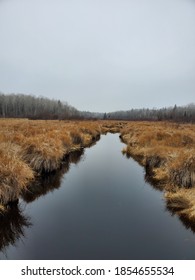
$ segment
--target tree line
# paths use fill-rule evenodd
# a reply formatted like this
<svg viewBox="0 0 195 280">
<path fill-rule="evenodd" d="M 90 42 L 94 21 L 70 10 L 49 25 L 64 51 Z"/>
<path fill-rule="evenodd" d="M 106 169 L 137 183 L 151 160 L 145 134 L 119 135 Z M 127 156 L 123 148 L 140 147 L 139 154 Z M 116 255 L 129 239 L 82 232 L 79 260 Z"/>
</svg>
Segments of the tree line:
<svg viewBox="0 0 195 280">
<path fill-rule="evenodd" d="M 0 117 L 7 118 L 7 117 L 12 118 L 19 118 L 42 119 L 70 119 L 79 117 L 79 111 L 65 102 L 61 102 L 60 100 L 53 100 L 43 97 L 35 97 L 31 95 L 17 94 L 12 94 L 6 95 L 0 93 Z"/>
<path fill-rule="evenodd" d="M 191 104 L 184 106 L 179 106 L 175 105 L 174 107 L 164 108 L 158 109 L 152 108 L 154 109 L 133 109 L 126 111 L 119 111 L 113 112 L 106 114 L 105 112 L 104 117 L 105 119 L 126 120 L 143 121 L 141 120 L 156 121 L 165 121 L 186 122 L 191 122 L 195 123 L 195 104 L 191 102 Z"/>
<path fill-rule="evenodd" d="M 144 120 L 153 121 L 164 121 L 187 122 L 191 122 L 195 123 L 195 105 L 194 103 L 184 106 L 176 106 L 167 108 L 155 109 L 157 108 L 149 109 L 132 109 L 125 111 L 119 111 L 107 113 L 100 113 L 81 111 L 78 110 L 66 102 L 62 102 L 59 100 L 53 100 L 43 97 L 36 97 L 31 95 L 17 94 L 6 94 L 0 93 L 0 118 L 19 118 L 42 119 L 102 119 L 123 120 L 127 120 L 140 121 Z"/>
</svg>

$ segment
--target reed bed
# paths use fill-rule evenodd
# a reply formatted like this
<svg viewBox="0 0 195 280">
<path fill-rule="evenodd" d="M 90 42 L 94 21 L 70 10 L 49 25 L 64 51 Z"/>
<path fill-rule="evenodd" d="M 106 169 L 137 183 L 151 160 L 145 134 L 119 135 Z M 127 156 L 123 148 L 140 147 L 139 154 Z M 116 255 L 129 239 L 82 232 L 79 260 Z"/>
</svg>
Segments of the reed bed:
<svg viewBox="0 0 195 280">
<path fill-rule="evenodd" d="M 159 187 L 164 188 L 167 205 L 173 209 L 175 208 L 178 214 L 187 216 L 188 218 L 195 220 L 195 125 L 191 124 L 179 124 L 160 122 L 130 122 L 121 132 L 121 138 L 127 145 L 122 152 L 137 160 L 140 164 L 144 166 L 147 174 L 154 180 Z"/>
<path fill-rule="evenodd" d="M 101 127 L 98 122 L 76 121 L 51 121 L 20 119 L 1 119 L 0 122 L 0 211 L 5 211 L 5 206 L 8 202 L 16 200 L 28 185 L 36 178 L 38 174 L 45 173 L 49 173 L 60 168 L 63 158 L 64 158 L 73 151 L 76 151 L 88 146 L 93 142 L 97 140 L 101 133 Z"/>
<path fill-rule="evenodd" d="M 101 121 L 68 121 L 46 120 L 10 119 L 0 119 L 0 212 L 6 211 L 6 204 L 12 201 L 17 200 L 20 195 L 24 195 L 27 187 L 33 188 L 33 182 L 43 174 L 48 174 L 60 169 L 63 161 L 74 151 L 78 151 L 89 146 L 100 138 L 100 135 L 108 132 L 115 133 L 119 133 L 122 140 L 126 145 L 123 151 L 128 157 L 132 157 L 145 167 L 147 177 L 158 186 L 165 191 L 167 206 L 180 215 L 187 217 L 191 220 L 195 220 L 195 125 L 191 124 L 179 124 L 164 122 L 141 122 L 113 121 L 109 120 Z M 36 188 L 39 186 L 35 183 Z"/>
<path fill-rule="evenodd" d="M 0 206 L 0 210 L 4 209 L 3 205 L 4 205 L 9 201 L 13 201 L 17 199 L 22 189 L 24 189 L 27 185 L 34 177 L 34 173 L 28 164 L 24 161 L 22 148 L 20 146 L 10 142 L 2 142 L 0 145 L 0 201 L 2 205 Z"/>
</svg>

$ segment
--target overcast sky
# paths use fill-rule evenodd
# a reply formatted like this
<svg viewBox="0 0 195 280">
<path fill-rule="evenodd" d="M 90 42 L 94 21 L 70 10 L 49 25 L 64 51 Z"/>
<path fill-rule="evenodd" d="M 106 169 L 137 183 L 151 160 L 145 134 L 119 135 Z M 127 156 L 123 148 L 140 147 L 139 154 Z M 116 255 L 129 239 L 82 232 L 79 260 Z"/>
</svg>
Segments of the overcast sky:
<svg viewBox="0 0 195 280">
<path fill-rule="evenodd" d="M 154 107 L 161 107 L 175 105 L 184 105 L 195 101 L 195 0 L 189 0 L 39 0 L 0 0 L 0 91 L 4 93 L 22 93 L 48 97 L 65 101 L 81 110 L 108 112 L 118 110 L 126 110 L 131 108 Z"/>
</svg>

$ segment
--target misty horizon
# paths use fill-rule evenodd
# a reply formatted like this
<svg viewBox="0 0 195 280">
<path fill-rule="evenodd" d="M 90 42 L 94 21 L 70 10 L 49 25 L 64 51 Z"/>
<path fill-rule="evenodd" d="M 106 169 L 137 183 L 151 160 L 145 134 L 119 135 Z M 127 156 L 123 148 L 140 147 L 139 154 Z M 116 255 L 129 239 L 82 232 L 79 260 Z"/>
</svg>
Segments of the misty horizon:
<svg viewBox="0 0 195 280">
<path fill-rule="evenodd" d="M 0 53 L 0 90 L 5 94 L 16 93 L 29 94 L 37 97 L 42 96 L 50 99 L 61 100 L 82 111 L 101 112 L 100 113 L 143 108 L 160 108 L 186 105 L 194 102 L 195 82 L 195 3 L 190 0 L 147 0 L 122 0 L 76 1 L 60 0 L 56 1 L 48 0 L 26 0 L 1 0 L 0 5 L 0 32 L 1 36 Z"/>
<path fill-rule="evenodd" d="M 75 112 L 82 113 L 81 118 L 84 117 L 84 118 L 89 117 L 88 113 L 91 114 L 92 119 L 94 117 L 106 115 L 111 117 L 114 113 L 126 113 L 131 111 L 138 112 L 135 114 L 141 114 L 145 111 L 149 110 L 150 112 L 154 111 L 170 112 L 174 110 L 179 109 L 180 112 L 176 112 L 180 115 L 185 114 L 189 111 L 188 114 L 191 117 L 183 121 L 193 121 L 194 117 L 195 109 L 195 103 L 191 102 L 191 103 L 179 106 L 175 103 L 174 106 L 165 107 L 161 107 L 157 108 L 157 107 L 150 108 L 146 107 L 138 108 L 130 108 L 126 110 L 121 109 L 116 111 L 106 111 L 102 112 L 94 111 L 83 111 L 69 103 L 65 101 L 57 99 L 53 99 L 46 97 L 42 96 L 38 96 L 20 93 L 18 94 L 13 93 L 9 94 L 5 94 L 0 91 L 0 118 L 4 110 L 8 110 L 13 117 L 14 115 L 14 111 L 20 113 L 20 107 L 25 109 L 25 111 L 30 109 L 29 105 L 33 106 L 44 106 L 45 109 L 48 103 L 48 107 L 54 106 L 54 110 L 60 108 L 61 114 L 68 110 Z M 10 108 L 12 108 L 13 112 L 11 114 Z M 44 117 L 44 112 L 42 112 L 42 113 Z M 21 117 L 25 117 L 22 114 Z M 16 113 L 15 117 L 17 117 Z M 28 115 L 25 116 L 28 117 Z"/>
</svg>

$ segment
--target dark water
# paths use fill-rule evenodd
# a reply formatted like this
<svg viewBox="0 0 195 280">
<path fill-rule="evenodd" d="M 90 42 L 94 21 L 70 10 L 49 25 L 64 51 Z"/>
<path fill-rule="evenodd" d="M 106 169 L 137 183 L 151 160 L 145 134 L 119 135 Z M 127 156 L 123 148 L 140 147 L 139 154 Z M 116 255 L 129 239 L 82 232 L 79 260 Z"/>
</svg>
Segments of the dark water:
<svg viewBox="0 0 195 280">
<path fill-rule="evenodd" d="M 144 169 L 131 159 L 127 159 L 121 152 L 123 145 L 117 135 L 108 134 L 102 137 L 96 145 L 78 154 L 72 155 L 70 159 L 71 163 L 66 163 L 59 172 L 46 177 L 30 191 L 24 195 L 17 209 L 11 210 L 9 217 L 5 220 L 0 219 L 0 259 L 130 259 L 195 259 L 195 236 L 192 229 L 188 229 L 176 216 L 172 216 L 166 207 L 162 192 L 155 189 L 144 180 Z"/>
</svg>

